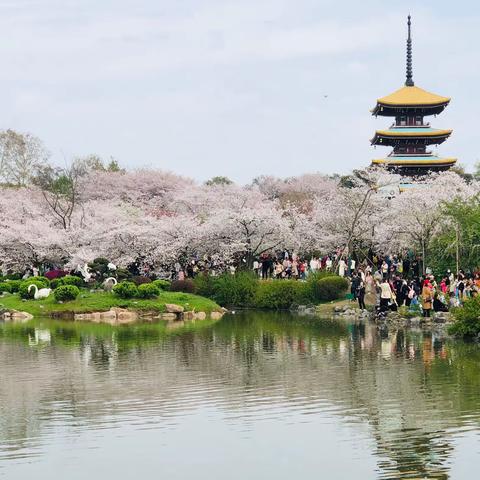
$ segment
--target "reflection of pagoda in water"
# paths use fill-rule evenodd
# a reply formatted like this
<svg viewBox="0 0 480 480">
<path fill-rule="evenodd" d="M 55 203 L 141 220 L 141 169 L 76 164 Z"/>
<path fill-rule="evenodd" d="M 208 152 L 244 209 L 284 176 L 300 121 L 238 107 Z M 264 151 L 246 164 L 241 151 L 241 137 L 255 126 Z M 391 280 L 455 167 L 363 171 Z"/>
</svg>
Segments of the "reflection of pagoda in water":
<svg viewBox="0 0 480 480">
<path fill-rule="evenodd" d="M 433 128 L 424 121 L 424 117 L 441 113 L 450 102 L 450 98 L 440 96 L 426 91 L 414 85 L 412 67 L 412 54 L 411 21 L 409 15 L 408 20 L 407 56 L 406 80 L 405 86 L 393 93 L 377 100 L 377 104 L 372 111 L 372 115 L 379 116 L 394 117 L 395 121 L 389 129 L 376 131 L 371 143 L 376 145 L 393 147 L 393 151 L 385 158 L 372 160 L 372 165 L 383 165 L 388 169 L 404 175 L 412 175 L 423 174 L 435 171 L 447 170 L 456 163 L 456 159 L 440 157 L 428 150 L 429 146 L 442 144 L 450 135 L 453 130 L 437 129 Z"/>
</svg>

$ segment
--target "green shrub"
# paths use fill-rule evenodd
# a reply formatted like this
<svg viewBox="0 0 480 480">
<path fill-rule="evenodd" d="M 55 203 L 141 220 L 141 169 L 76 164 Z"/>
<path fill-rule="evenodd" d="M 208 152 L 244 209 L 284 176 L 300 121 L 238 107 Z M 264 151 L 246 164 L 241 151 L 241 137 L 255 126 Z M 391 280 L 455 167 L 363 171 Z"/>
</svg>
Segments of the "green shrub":
<svg viewBox="0 0 480 480">
<path fill-rule="evenodd" d="M 91 271 L 95 273 L 101 278 L 103 278 L 108 272 L 108 266 L 109 260 L 105 258 L 99 257 L 100 258 L 96 258 L 91 262 L 88 265 Z"/>
<path fill-rule="evenodd" d="M 208 296 L 221 305 L 227 305 L 241 307 L 248 307 L 254 305 L 255 296 L 259 283 L 258 279 L 251 272 L 240 272 L 235 275 L 226 273 L 218 277 L 214 277 L 210 280 L 205 282 L 201 287 L 204 295 L 208 292 Z"/>
<path fill-rule="evenodd" d="M 452 313 L 455 319 L 454 324 L 449 327 L 449 333 L 457 336 L 466 337 L 470 337 L 477 336 L 480 332 L 480 297 L 476 296 L 465 300 L 463 306 L 453 309 Z"/>
<path fill-rule="evenodd" d="M 208 274 L 208 272 L 202 272 L 194 278 L 195 290 L 198 295 L 213 299 L 215 292 L 215 286 L 217 278 L 219 278 Z"/>
<path fill-rule="evenodd" d="M 125 299 L 132 298 L 138 296 L 138 290 L 136 285 L 132 282 L 125 281 L 125 282 L 118 283 L 118 284 L 113 287 L 113 292 L 120 297 Z"/>
<path fill-rule="evenodd" d="M 10 290 L 8 290 L 12 293 L 17 293 L 19 290 L 22 280 L 9 280 L 6 282 L 8 285 Z"/>
<path fill-rule="evenodd" d="M 35 289 L 31 289 L 29 293 L 28 291 L 29 286 L 33 284 L 37 286 L 38 289 L 49 288 L 49 280 L 44 277 L 30 277 L 30 278 L 21 282 L 18 290 L 21 297 L 25 299 L 30 299 L 34 298 Z"/>
<path fill-rule="evenodd" d="M 62 302 L 74 300 L 78 297 L 80 291 L 78 287 L 74 285 L 61 285 L 54 290 L 54 297 L 57 302 L 63 301 Z"/>
<path fill-rule="evenodd" d="M 9 284 L 9 282 L 0 282 L 0 293 L 7 292 L 7 293 L 11 293 L 11 288 Z"/>
<path fill-rule="evenodd" d="M 93 265 L 107 265 L 110 263 L 108 259 L 103 257 L 98 257 L 94 259 L 93 262 L 90 263 Z"/>
<path fill-rule="evenodd" d="M 155 284 L 151 283 L 146 283 L 138 286 L 138 296 L 141 298 L 153 298 L 157 297 L 160 293 L 160 290 Z"/>
<path fill-rule="evenodd" d="M 170 290 L 170 288 L 171 282 L 166 280 L 161 279 L 157 279 L 152 282 L 152 284 L 156 286 L 159 290 L 166 290 L 164 291 Z"/>
<path fill-rule="evenodd" d="M 75 286 L 79 288 L 83 286 L 84 286 L 84 281 L 82 277 L 71 275 L 66 275 L 60 279 L 62 285 L 71 285 Z"/>
<path fill-rule="evenodd" d="M 314 282 L 327 277 L 336 276 L 335 274 L 330 271 L 326 270 L 316 270 L 318 271 L 310 272 L 308 273 L 307 280 L 311 282 Z"/>
<path fill-rule="evenodd" d="M 114 273 L 116 277 L 119 282 L 126 280 L 130 280 L 132 276 L 131 272 L 127 269 L 123 268 L 117 268 L 117 269 Z"/>
<path fill-rule="evenodd" d="M 294 280 L 274 280 L 260 283 L 256 292 L 254 303 L 257 308 L 278 309 L 289 309 L 292 305 L 309 303 L 311 300 L 310 289 L 307 283 Z"/>
<path fill-rule="evenodd" d="M 348 289 L 348 280 L 339 276 L 328 276 L 315 281 L 307 282 L 310 285 L 312 298 L 315 302 L 324 301 L 332 301 L 343 297 Z"/>
<path fill-rule="evenodd" d="M 151 283 L 151 279 L 145 276 L 136 276 L 132 277 L 132 280 L 137 286 L 148 283 Z"/>
<path fill-rule="evenodd" d="M 61 282 L 61 278 L 55 278 L 51 280 L 50 281 L 50 287 L 54 289 L 55 289 L 62 284 Z"/>
<path fill-rule="evenodd" d="M 79 288 L 84 286 L 85 284 L 83 278 L 77 276 L 71 275 L 66 275 L 66 276 L 52 280 L 51 283 L 51 287 L 54 288 L 65 285 L 71 285 L 75 286 Z"/>
<path fill-rule="evenodd" d="M 195 286 L 192 280 L 190 279 L 186 279 L 184 280 L 176 280 L 171 283 L 170 287 L 170 291 L 178 292 L 191 293 L 195 293 Z"/>
<path fill-rule="evenodd" d="M 13 273 L 9 274 L 8 274 L 3 277 L 2 276 L 2 281 L 5 280 L 17 280 L 21 281 L 22 279 L 22 274 L 18 273 Z"/>
</svg>

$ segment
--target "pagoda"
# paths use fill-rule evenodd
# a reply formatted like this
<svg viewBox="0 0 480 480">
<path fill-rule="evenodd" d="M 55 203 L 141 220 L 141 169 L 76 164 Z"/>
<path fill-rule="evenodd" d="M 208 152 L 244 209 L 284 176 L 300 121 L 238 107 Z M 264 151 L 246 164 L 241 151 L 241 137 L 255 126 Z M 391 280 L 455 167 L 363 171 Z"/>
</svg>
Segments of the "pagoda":
<svg viewBox="0 0 480 480">
<path fill-rule="evenodd" d="M 423 119 L 428 116 L 440 114 L 450 102 L 450 98 L 437 95 L 424 90 L 414 85 L 412 66 L 411 18 L 409 14 L 407 23 L 408 27 L 406 67 L 406 81 L 404 86 L 390 95 L 378 99 L 376 105 L 372 111 L 373 115 L 377 116 L 394 117 L 394 122 L 389 129 L 376 131 L 370 144 L 393 147 L 393 151 L 385 158 L 372 160 L 372 165 L 381 166 L 400 174 L 408 176 L 415 176 L 430 173 L 428 172 L 447 170 L 453 166 L 457 160 L 453 158 L 440 157 L 428 150 L 429 146 L 442 144 L 450 135 L 453 130 L 433 128 Z"/>
</svg>

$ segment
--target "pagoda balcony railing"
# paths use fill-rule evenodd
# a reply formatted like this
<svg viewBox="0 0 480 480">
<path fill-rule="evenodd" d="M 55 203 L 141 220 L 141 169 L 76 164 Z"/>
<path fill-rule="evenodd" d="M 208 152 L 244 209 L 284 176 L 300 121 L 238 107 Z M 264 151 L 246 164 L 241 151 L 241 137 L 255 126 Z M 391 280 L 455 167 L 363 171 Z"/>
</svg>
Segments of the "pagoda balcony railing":
<svg viewBox="0 0 480 480">
<path fill-rule="evenodd" d="M 391 128 L 410 128 L 414 127 L 425 128 L 430 128 L 430 123 L 415 124 L 409 125 L 401 125 L 394 122 L 390 127 Z"/>
<path fill-rule="evenodd" d="M 433 155 L 433 151 L 419 152 L 408 152 L 410 153 L 404 152 L 399 152 L 395 153 L 393 150 L 387 157 L 409 157 L 413 156 L 422 157 L 428 157 Z"/>
</svg>

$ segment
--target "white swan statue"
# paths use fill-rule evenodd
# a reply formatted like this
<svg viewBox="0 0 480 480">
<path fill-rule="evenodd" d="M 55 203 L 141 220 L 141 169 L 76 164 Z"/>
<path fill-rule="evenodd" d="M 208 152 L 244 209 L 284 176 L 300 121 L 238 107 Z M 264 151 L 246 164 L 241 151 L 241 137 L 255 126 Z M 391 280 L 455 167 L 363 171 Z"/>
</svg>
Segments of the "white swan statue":
<svg viewBox="0 0 480 480">
<path fill-rule="evenodd" d="M 53 289 L 47 288 L 38 289 L 37 285 L 33 284 L 32 284 L 28 286 L 28 291 L 29 293 L 33 287 L 35 289 L 34 298 L 36 300 L 47 298 L 50 294 L 52 290 Z"/>
<path fill-rule="evenodd" d="M 79 264 L 77 267 L 77 270 L 82 276 L 86 284 L 87 283 L 91 280 L 92 275 L 89 271 L 89 267 L 87 263 L 85 263 L 85 264 L 82 268 Z"/>
<path fill-rule="evenodd" d="M 116 284 L 118 283 L 116 278 L 112 277 L 108 277 L 103 283 L 103 286 L 104 290 L 109 291 L 111 291 Z"/>
</svg>

